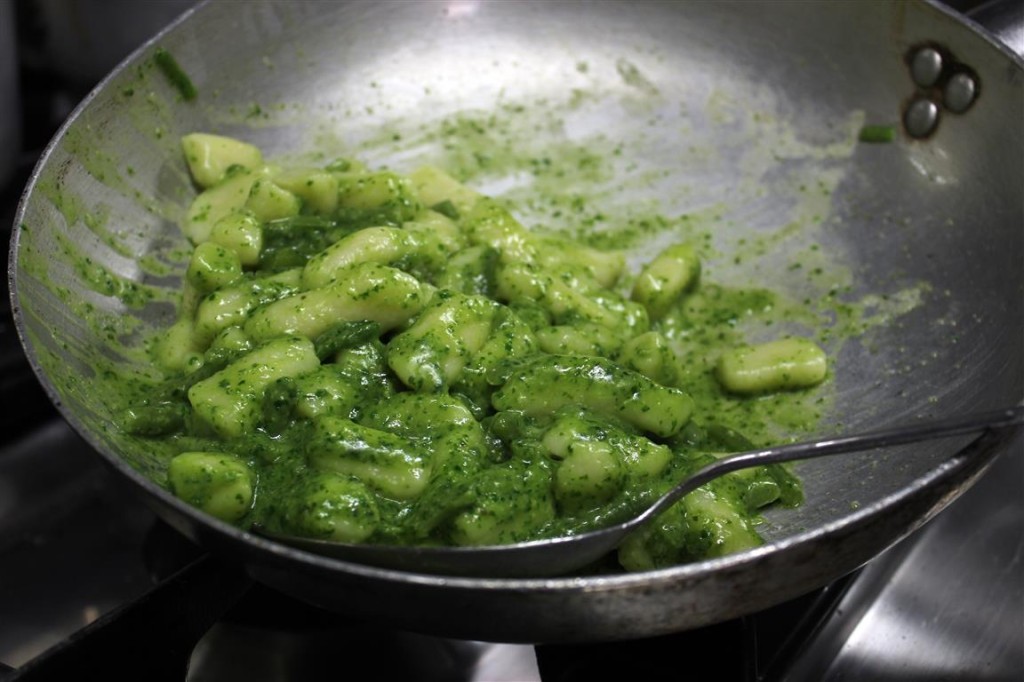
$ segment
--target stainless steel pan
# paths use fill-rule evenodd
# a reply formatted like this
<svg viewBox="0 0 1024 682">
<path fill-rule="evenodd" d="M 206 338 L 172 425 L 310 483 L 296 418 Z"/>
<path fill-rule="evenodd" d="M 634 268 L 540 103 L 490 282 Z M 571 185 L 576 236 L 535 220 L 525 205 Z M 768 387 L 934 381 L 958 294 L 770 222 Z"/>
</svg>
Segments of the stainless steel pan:
<svg viewBox="0 0 1024 682">
<path fill-rule="evenodd" d="M 172 255 L 185 244 L 174 223 L 192 191 L 176 139 L 196 129 L 244 136 L 274 154 L 323 148 L 401 167 L 422 157 L 444 161 L 443 136 L 429 135 L 445 117 L 503 111 L 493 143 L 531 152 L 606 150 L 616 159 L 609 175 L 569 174 L 577 188 L 593 192 L 605 214 L 625 221 L 656 200 L 658 213 L 705 226 L 724 254 L 738 239 L 761 240 L 767 248 L 754 263 L 713 262 L 716 275 L 728 281 L 763 279 L 798 296 L 839 295 L 870 308 L 869 329 L 855 341 L 837 346 L 832 401 L 821 429 L 878 427 L 923 416 L 1002 407 L 1024 398 L 1024 140 L 1024 65 L 975 27 L 931 4 L 898 2 L 845 3 L 503 2 L 452 1 L 410 3 L 210 3 L 188 14 L 122 64 L 77 110 L 43 156 L 24 195 L 12 246 L 11 282 L 17 321 L 31 362 L 66 418 L 172 525 L 212 550 L 240 558 L 254 578 L 310 602 L 400 627 L 471 639 L 546 642 L 638 637 L 695 627 L 754 611 L 819 586 L 858 566 L 929 519 L 971 484 L 1006 443 L 996 438 L 930 444 L 800 466 L 808 498 L 803 508 L 769 515 L 766 546 L 737 555 L 649 573 L 536 580 L 453 579 L 368 568 L 290 550 L 206 517 L 169 495 L 158 483 L 161 468 L 109 426 L 113 416 L 89 388 L 98 358 L 123 357 L 122 371 L 145 366 L 128 351 L 147 331 L 173 319 L 167 304 L 126 307 L 116 295 L 134 282 L 174 290 L 183 264 Z M 200 97 L 185 102 L 151 64 L 157 46 L 171 51 L 194 81 Z M 914 84 L 914 49 L 931 46 L 944 61 L 937 84 Z M 826 253 L 828 278 L 794 280 L 785 264 L 808 252 Z M 963 110 L 942 88 L 954 72 L 971 78 L 976 98 Z M 891 144 L 857 144 L 856 132 L 864 122 L 897 125 Z M 498 170 L 480 175 L 489 191 L 521 192 Z M 172 263 L 162 275 L 153 257 Z"/>
</svg>

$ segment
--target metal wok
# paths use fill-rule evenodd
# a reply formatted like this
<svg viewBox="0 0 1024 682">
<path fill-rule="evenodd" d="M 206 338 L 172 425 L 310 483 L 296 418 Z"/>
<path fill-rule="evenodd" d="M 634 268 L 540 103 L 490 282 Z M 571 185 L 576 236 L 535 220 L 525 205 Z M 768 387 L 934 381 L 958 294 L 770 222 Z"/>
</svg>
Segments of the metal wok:
<svg viewBox="0 0 1024 682">
<path fill-rule="evenodd" d="M 1006 438 L 948 441 L 800 465 L 808 500 L 801 508 L 769 514 L 765 546 L 741 554 L 649 573 L 516 581 L 451 578 L 370 568 L 294 551 L 211 519 L 176 499 L 159 485 L 161 466 L 117 432 L 107 405 L 89 387 L 99 359 L 123 358 L 123 371 L 146 370 L 128 349 L 174 316 L 167 304 L 124 305 L 133 282 L 177 290 L 184 242 L 174 223 L 193 193 L 176 140 L 197 129 L 246 137 L 273 155 L 326 148 L 397 166 L 443 151 L 444 136 L 424 134 L 463 112 L 511 111 L 513 138 L 543 150 L 617 147 L 615 171 L 598 193 L 602 209 L 625 220 L 656 200 L 660 214 L 705 221 L 723 254 L 740 239 L 764 239 L 764 255 L 754 264 L 711 263 L 726 281 L 764 280 L 802 296 L 838 294 L 870 311 L 866 332 L 835 348 L 832 402 L 820 428 L 875 428 L 920 417 L 1004 407 L 1024 398 L 1024 139 L 1024 67 L 1021 60 L 958 17 L 925 3 L 439 2 L 435 3 L 209 3 L 188 14 L 128 59 L 83 102 L 44 154 L 24 195 L 12 244 L 11 287 L 16 318 L 29 358 L 62 414 L 174 527 L 214 551 L 240 559 L 254 578 L 309 602 L 398 627 L 463 638 L 533 642 L 578 641 L 647 636 L 700 626 L 761 609 L 818 587 L 855 568 L 925 522 L 971 485 L 1006 444 Z M 809 292 L 786 274 L 794 257 L 810 250 L 829 254 L 833 284 Z M 151 64 L 157 47 L 171 51 L 198 87 L 199 97 L 187 102 Z M 935 85 L 916 85 L 910 73 L 914 48 L 933 45 L 946 64 Z M 977 98 L 964 112 L 943 104 L 943 84 L 957 72 L 972 77 Z M 903 127 L 904 110 L 921 98 L 934 102 L 938 124 L 915 139 Z M 857 143 L 856 134 L 863 122 L 897 125 L 890 144 Z M 516 191 L 517 179 L 491 173 L 486 191 Z"/>
</svg>

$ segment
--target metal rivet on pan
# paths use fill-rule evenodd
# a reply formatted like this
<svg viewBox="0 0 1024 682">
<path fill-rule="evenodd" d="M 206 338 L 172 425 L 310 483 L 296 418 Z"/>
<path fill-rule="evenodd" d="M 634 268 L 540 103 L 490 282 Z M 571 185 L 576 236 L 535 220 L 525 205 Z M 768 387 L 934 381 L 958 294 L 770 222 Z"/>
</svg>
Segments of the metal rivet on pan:
<svg viewBox="0 0 1024 682">
<path fill-rule="evenodd" d="M 912 137 L 921 138 L 928 136 L 936 127 L 939 117 L 939 107 L 929 99 L 919 98 L 911 102 L 907 107 L 904 114 L 904 124 L 907 131 Z"/>
<path fill-rule="evenodd" d="M 962 72 L 951 76 L 943 91 L 943 102 L 946 108 L 955 113 L 962 113 L 971 107 L 978 92 L 974 78 L 969 74 Z"/>
<path fill-rule="evenodd" d="M 937 82 L 941 74 L 943 66 L 943 60 L 939 51 L 931 47 L 925 47 L 916 51 L 911 58 L 910 70 L 913 81 L 920 87 L 930 87 Z"/>
</svg>

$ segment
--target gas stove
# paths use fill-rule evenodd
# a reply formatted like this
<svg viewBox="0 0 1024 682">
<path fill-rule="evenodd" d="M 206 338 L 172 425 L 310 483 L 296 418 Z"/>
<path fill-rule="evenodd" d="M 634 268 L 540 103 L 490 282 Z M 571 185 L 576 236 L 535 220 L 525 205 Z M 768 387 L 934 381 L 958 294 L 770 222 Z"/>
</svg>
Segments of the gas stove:
<svg viewBox="0 0 1024 682">
<path fill-rule="evenodd" d="M 304 604 L 249 580 L 241 566 L 205 553 L 159 520 L 56 413 L 33 376 L 17 342 L 5 289 L 0 300 L 0 537 L 0 680 L 57 680 L 99 677 L 163 680 L 316 680 L 336 677 L 340 660 L 347 670 L 372 670 L 378 679 L 553 681 L 588 680 L 600 676 L 677 680 L 685 671 L 703 671 L 713 679 L 746 681 L 872 679 L 1018 680 L 1024 678 L 1024 454 L 1024 440 L 1018 439 L 975 486 L 929 524 L 855 572 L 822 589 L 763 612 L 699 630 L 642 640 L 573 645 L 529 645 L 451 640 L 363 623 Z M 18 196 L 43 146 L 83 92 L 82 86 L 30 58 L 21 62 L 22 151 L 10 162 L 12 178 L 0 190 L 0 235 L 7 240 Z M 32 31 L 19 18 L 19 39 Z"/>
</svg>

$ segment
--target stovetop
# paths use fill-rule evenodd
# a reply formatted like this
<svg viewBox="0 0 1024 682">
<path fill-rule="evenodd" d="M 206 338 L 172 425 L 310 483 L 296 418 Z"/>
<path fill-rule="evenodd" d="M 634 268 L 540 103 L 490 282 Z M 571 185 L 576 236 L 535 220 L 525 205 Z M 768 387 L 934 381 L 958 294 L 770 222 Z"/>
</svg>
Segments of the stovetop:
<svg viewBox="0 0 1024 682">
<path fill-rule="evenodd" d="M 612 676 L 649 679 L 678 679 L 683 672 L 703 670 L 720 680 L 1024 680 L 1024 441 L 1018 440 L 971 490 L 926 526 L 861 569 L 830 586 L 766 612 L 692 632 L 642 640 L 594 645 L 544 646 L 458 641 L 370 626 L 310 607 L 249 581 L 240 567 L 209 556 L 158 520 L 55 412 L 27 366 L 13 330 L 5 288 L 0 294 L 0 634 L 0 679 L 51 680 L 88 679 L 90 669 L 114 678 L 186 680 L 317 680 L 370 665 L 379 679 L 530 681 L 566 682 Z M 15 158 L 13 179 L 0 189 L 0 240 L 6 243 L 18 196 L 41 149 L 82 92 L 31 56 L 21 61 L 22 152 Z M 34 28 L 18 26 L 22 38 Z M 221 611 L 210 613 L 209 603 L 221 605 Z M 204 607 L 202 595 L 215 596 Z"/>
</svg>

